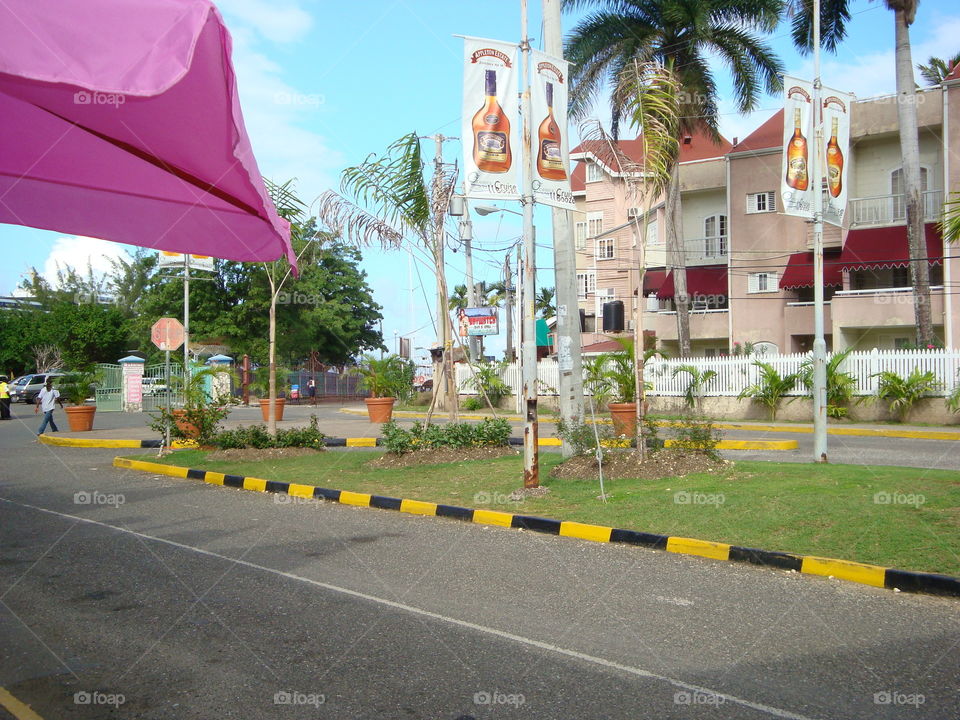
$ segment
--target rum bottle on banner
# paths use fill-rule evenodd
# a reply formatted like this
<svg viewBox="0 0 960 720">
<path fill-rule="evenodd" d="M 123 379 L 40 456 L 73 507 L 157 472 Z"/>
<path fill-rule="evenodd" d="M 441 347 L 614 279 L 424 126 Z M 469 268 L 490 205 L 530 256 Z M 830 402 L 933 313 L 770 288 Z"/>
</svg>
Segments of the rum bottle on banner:
<svg viewBox="0 0 960 720">
<path fill-rule="evenodd" d="M 546 97 L 548 109 L 548 113 L 539 126 L 538 135 L 539 142 L 536 165 L 538 174 L 544 179 L 558 181 L 563 181 L 567 179 L 567 174 L 563 164 L 561 134 L 553 113 L 553 84 L 548 82 L 546 86 Z"/>
<path fill-rule="evenodd" d="M 828 143 L 826 152 L 827 158 L 827 177 L 828 187 L 831 197 L 838 198 L 842 191 L 842 172 L 844 159 L 837 141 L 838 121 L 838 117 L 832 117 L 831 137 Z"/>
<path fill-rule="evenodd" d="M 510 122 L 496 99 L 496 70 L 485 70 L 485 86 L 486 102 L 473 117 L 472 126 L 474 138 L 473 159 L 479 171 L 491 173 L 505 173 L 510 169 L 512 162 L 510 142 Z"/>
<path fill-rule="evenodd" d="M 787 165 L 786 182 L 788 186 L 800 191 L 806 191 L 808 187 L 808 154 L 807 141 L 801 131 L 801 109 L 795 108 L 794 115 L 795 131 L 789 142 L 787 153 Z"/>
</svg>

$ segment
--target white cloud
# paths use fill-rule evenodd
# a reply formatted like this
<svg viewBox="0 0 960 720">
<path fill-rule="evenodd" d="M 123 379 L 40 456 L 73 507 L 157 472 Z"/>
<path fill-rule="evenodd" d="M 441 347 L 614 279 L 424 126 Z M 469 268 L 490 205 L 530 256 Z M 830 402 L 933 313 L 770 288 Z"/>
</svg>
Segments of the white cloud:
<svg viewBox="0 0 960 720">
<path fill-rule="evenodd" d="M 313 26 L 313 17 L 295 2 L 284 2 L 260 0 L 220 0 L 218 5 L 222 12 L 229 13 L 239 19 L 247 26 L 254 29 L 268 40 L 279 43 L 299 41 L 305 37 Z"/>
<path fill-rule="evenodd" d="M 97 275 L 104 275 L 112 269 L 111 259 L 124 258 L 128 255 L 125 245 L 100 239 L 78 236 L 62 236 L 55 239 L 51 250 L 44 263 L 41 274 L 52 285 L 56 286 L 58 266 L 62 270 L 68 266 L 72 267 L 82 276 L 86 276 L 88 267 Z"/>
</svg>

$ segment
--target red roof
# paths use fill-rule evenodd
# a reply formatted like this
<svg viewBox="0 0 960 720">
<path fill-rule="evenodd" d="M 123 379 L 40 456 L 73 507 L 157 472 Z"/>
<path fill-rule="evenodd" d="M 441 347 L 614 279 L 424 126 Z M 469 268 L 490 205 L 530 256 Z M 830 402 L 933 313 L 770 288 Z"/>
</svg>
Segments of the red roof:
<svg viewBox="0 0 960 720">
<path fill-rule="evenodd" d="M 950 74 L 944 78 L 944 82 L 960 79 L 960 63 L 956 64 Z"/>
<path fill-rule="evenodd" d="M 752 133 L 732 149 L 732 152 L 737 152 L 766 149 L 783 146 L 783 124 L 784 110 L 780 109 Z"/>
<path fill-rule="evenodd" d="M 814 283 L 813 252 L 802 252 L 791 255 L 779 283 L 780 289 L 793 289 L 803 287 L 813 287 Z M 842 286 L 842 266 L 839 261 L 839 255 L 835 253 L 824 256 L 824 286 Z"/>
<path fill-rule="evenodd" d="M 696 131 L 691 135 L 681 138 L 679 159 L 680 163 L 694 162 L 723 156 L 730 152 L 732 145 L 723 137 L 716 143 L 705 133 L 701 131 Z M 608 166 L 616 164 L 604 141 L 590 140 L 581 143 L 573 149 L 571 153 L 591 152 Z M 643 143 L 640 135 L 630 140 L 619 140 L 618 145 L 619 149 L 631 160 L 638 163 L 643 160 Z M 576 176 L 576 169 L 571 178 L 572 184 Z M 613 167 L 613 171 L 620 171 L 620 167 Z M 581 173 L 585 176 L 585 170 Z"/>
<path fill-rule="evenodd" d="M 585 183 L 586 165 L 582 162 L 575 162 L 573 165 L 573 170 L 571 174 L 571 189 L 573 193 L 585 191 Z"/>
<path fill-rule="evenodd" d="M 703 266 L 687 268 L 687 291 L 690 296 L 701 295 L 727 295 L 728 283 L 727 284 L 728 269 L 727 265 L 718 265 L 716 266 Z M 672 271 L 666 278 L 657 294 L 657 298 L 666 299 L 674 298 L 674 275 Z"/>
<path fill-rule="evenodd" d="M 840 265 L 846 270 L 903 267 L 909 265 L 909 253 L 906 226 L 887 227 L 851 230 L 848 234 L 840 258 Z M 930 264 L 941 264 L 943 260 L 943 245 L 934 223 L 927 223 L 925 227 L 926 255 Z"/>
</svg>

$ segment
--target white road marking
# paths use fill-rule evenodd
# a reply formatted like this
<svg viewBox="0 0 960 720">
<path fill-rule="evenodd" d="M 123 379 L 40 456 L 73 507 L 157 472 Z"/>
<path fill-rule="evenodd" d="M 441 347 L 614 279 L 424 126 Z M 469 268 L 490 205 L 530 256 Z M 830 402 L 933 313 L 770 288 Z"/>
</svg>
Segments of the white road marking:
<svg viewBox="0 0 960 720">
<path fill-rule="evenodd" d="M 667 683 L 677 688 L 700 694 L 709 695 L 780 718 L 791 720 L 816 720 L 807 716 L 742 698 L 617 662 L 468 621 L 443 615 L 438 613 L 373 595 L 326 583 L 243 560 L 236 559 L 208 550 L 119 527 L 98 521 L 0 497 L 0 501 L 71 520 L 101 527 L 138 537 L 275 575 L 424 617 L 580 660 L 635 676 Z"/>
</svg>

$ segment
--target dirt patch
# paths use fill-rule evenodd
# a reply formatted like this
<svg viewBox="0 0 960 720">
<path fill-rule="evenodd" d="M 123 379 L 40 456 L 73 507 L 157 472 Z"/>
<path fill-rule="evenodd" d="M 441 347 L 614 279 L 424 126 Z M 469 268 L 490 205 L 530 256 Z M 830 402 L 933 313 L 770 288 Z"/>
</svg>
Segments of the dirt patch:
<svg viewBox="0 0 960 720">
<path fill-rule="evenodd" d="M 267 448 L 263 449 L 255 448 L 233 449 L 217 450 L 209 453 L 206 459 L 217 460 L 229 460 L 252 461 L 298 457 L 317 454 L 325 451 L 312 448 L 292 447 L 290 448 Z"/>
<path fill-rule="evenodd" d="M 495 447 L 485 447 L 458 449 L 445 448 L 420 450 L 401 455 L 397 455 L 389 452 L 376 459 L 366 463 L 366 467 L 383 468 L 398 468 L 476 460 L 482 460 L 520 454 L 510 446 L 497 446 Z"/>
<path fill-rule="evenodd" d="M 604 477 L 613 479 L 632 478 L 648 479 L 652 480 L 673 477 L 681 477 L 688 474 L 706 472 L 714 472 L 728 468 L 733 464 L 729 461 L 713 459 L 706 455 L 700 453 L 663 450 L 649 456 L 642 462 L 634 452 L 606 452 L 603 461 L 603 469 Z M 595 456 L 578 456 L 561 463 L 552 470 L 551 476 L 562 479 L 595 479 L 598 474 L 598 466 Z"/>
</svg>

